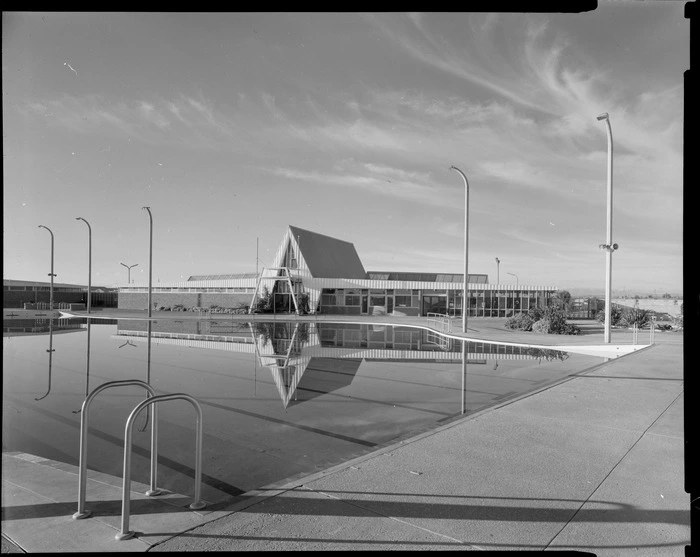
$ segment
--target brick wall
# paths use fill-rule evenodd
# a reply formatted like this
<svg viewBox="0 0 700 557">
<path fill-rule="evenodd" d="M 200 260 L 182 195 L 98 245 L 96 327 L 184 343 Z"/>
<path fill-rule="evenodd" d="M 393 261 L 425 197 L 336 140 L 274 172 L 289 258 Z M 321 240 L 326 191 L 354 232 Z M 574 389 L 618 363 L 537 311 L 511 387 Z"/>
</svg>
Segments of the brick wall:
<svg viewBox="0 0 700 557">
<path fill-rule="evenodd" d="M 225 308 L 237 308 L 242 305 L 249 306 L 252 299 L 252 294 L 246 293 L 237 294 L 231 293 L 202 293 L 152 292 L 152 301 L 156 309 L 163 307 L 171 307 L 181 305 L 187 308 L 200 307 L 208 308 L 214 305 Z M 148 305 L 148 293 L 144 292 L 126 293 L 122 291 L 119 295 L 118 305 L 119 309 L 146 310 Z"/>
</svg>

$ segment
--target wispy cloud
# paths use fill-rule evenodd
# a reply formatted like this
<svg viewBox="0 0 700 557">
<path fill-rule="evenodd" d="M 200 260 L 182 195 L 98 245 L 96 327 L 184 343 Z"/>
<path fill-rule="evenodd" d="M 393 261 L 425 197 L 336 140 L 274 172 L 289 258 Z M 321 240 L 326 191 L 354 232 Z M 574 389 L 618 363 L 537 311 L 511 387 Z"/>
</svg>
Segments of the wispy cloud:
<svg viewBox="0 0 700 557">
<path fill-rule="evenodd" d="M 104 96 L 90 95 L 80 97 L 65 95 L 58 99 L 36 101 L 32 100 L 26 102 L 19 110 L 26 116 L 43 116 L 46 123 L 65 128 L 81 133 L 114 132 L 127 135 L 149 143 L 160 143 L 167 142 L 181 144 L 213 146 L 223 138 L 231 139 L 235 136 L 233 122 L 223 114 L 217 113 L 203 100 L 185 96 L 181 96 L 173 100 L 159 98 L 129 102 L 113 102 Z"/>
<path fill-rule="evenodd" d="M 328 185 L 337 187 L 358 188 L 371 191 L 373 194 L 418 202 L 435 206 L 449 206 L 450 202 L 442 195 L 438 195 L 440 186 L 434 183 L 426 174 L 409 172 L 381 165 L 365 164 L 356 166 L 354 170 L 348 169 L 344 172 L 329 172 L 307 171 L 290 168 L 275 168 L 267 170 L 275 175 L 286 179 Z M 426 181 L 417 181 L 424 177 Z"/>
<path fill-rule="evenodd" d="M 413 32 L 404 26 L 397 23 L 394 17 L 390 24 L 382 14 L 365 14 L 366 19 L 379 28 L 390 39 L 400 45 L 403 49 L 421 62 L 489 90 L 518 105 L 546 113 L 550 112 L 550 107 L 538 100 L 535 95 L 523 95 L 520 88 L 513 88 L 513 71 L 498 55 L 498 50 L 489 37 L 490 25 L 485 25 L 470 31 L 479 33 L 479 37 L 473 41 L 474 46 L 478 43 L 485 49 L 487 44 L 492 46 L 489 49 L 491 70 L 486 70 L 475 53 L 475 49 L 456 48 L 438 36 L 430 32 L 422 17 L 412 14 L 409 18 L 418 33 Z"/>
</svg>

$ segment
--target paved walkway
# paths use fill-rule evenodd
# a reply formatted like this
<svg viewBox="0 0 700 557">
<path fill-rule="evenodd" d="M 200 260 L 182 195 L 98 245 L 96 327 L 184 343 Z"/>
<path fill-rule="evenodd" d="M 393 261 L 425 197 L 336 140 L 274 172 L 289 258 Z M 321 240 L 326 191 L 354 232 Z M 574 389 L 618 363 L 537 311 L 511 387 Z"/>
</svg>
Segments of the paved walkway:
<svg viewBox="0 0 700 557">
<path fill-rule="evenodd" d="M 112 509 L 86 521 L 71 521 L 69 508 L 75 505 L 75 478 L 71 478 L 71 495 L 61 495 L 56 483 L 35 478 L 29 494 L 20 471 L 12 478 L 6 474 L 6 459 L 32 477 L 38 466 L 60 470 L 61 464 L 33 461 L 25 455 L 3 455 L 3 533 L 26 551 L 154 551 L 408 550 L 579 550 L 601 555 L 682 555 L 690 539 L 690 496 L 684 491 L 683 370 L 683 335 L 679 332 L 656 332 L 654 346 L 612 359 L 591 371 L 338 466 L 271 491 L 259 490 L 233 507 L 209 513 L 183 512 L 183 499 L 174 493 L 170 503 L 149 501 L 134 506 L 132 521 L 140 536 L 132 540 L 114 542 L 119 517 L 110 488 L 120 485 L 118 478 L 93 477 L 104 489 Z M 470 323 L 468 337 L 536 345 L 603 345 L 603 329 L 590 322 L 583 336 L 561 337 L 504 330 L 502 320 L 473 319 Z M 629 331 L 612 331 L 613 346 L 631 346 L 632 337 Z M 56 534 L 60 527 L 72 528 L 71 534 Z M 148 505 L 170 505 L 164 511 Z"/>
</svg>

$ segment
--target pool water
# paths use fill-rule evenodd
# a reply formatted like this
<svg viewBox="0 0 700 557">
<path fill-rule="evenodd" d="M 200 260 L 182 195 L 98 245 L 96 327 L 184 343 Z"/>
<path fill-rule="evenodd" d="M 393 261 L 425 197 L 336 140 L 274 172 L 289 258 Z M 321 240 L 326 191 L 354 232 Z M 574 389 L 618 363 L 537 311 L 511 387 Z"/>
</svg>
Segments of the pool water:
<svg viewBox="0 0 700 557">
<path fill-rule="evenodd" d="M 78 460 L 81 405 L 88 393 L 105 382 L 135 378 L 149 383 L 158 394 L 185 393 L 195 397 L 203 410 L 202 498 L 209 503 L 226 503 L 250 490 L 278 485 L 336 465 L 463 416 L 501 403 L 602 363 L 600 357 L 450 339 L 425 329 L 402 326 L 301 322 L 248 322 L 229 320 L 172 319 L 151 321 L 79 319 L 3 320 L 3 451 L 21 451 L 77 465 Z M 142 388 L 132 386 L 107 389 L 94 398 L 89 415 L 88 468 L 122 476 L 124 426 L 129 413 L 146 395 Z M 195 431 L 195 413 L 190 404 L 179 399 L 158 404 L 159 450 L 159 486 L 187 495 L 193 492 Z M 135 421 L 132 479 L 148 484 L 151 410 L 144 410 Z"/>
</svg>

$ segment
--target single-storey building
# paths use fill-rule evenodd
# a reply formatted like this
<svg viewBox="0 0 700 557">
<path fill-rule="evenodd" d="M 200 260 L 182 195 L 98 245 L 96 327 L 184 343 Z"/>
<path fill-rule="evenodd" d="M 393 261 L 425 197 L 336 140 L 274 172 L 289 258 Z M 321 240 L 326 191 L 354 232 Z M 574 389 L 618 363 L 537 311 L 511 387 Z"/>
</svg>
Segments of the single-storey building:
<svg viewBox="0 0 700 557">
<path fill-rule="evenodd" d="M 26 304 L 33 305 L 47 305 L 50 301 L 51 286 L 50 282 L 3 279 L 3 308 L 23 308 Z M 67 305 L 79 303 L 87 304 L 87 285 L 83 285 L 63 283 L 53 283 L 54 309 Z M 91 307 L 117 307 L 117 289 L 100 286 L 91 286 Z"/>
<path fill-rule="evenodd" d="M 320 313 L 338 315 L 370 315 L 423 316 L 433 313 L 461 316 L 463 304 L 463 274 L 380 271 L 366 271 L 352 243 L 290 225 L 281 241 L 272 266 L 253 274 L 192 276 L 186 281 L 158 284 L 151 289 L 153 309 L 208 308 L 253 312 L 266 311 L 281 313 Z M 505 317 L 525 311 L 532 307 L 544 307 L 557 288 L 549 286 L 498 284 L 489 283 L 487 274 L 468 274 L 468 303 L 469 317 Z M 148 287 L 141 285 L 128 285 L 119 287 L 119 309 L 147 309 Z"/>
</svg>

